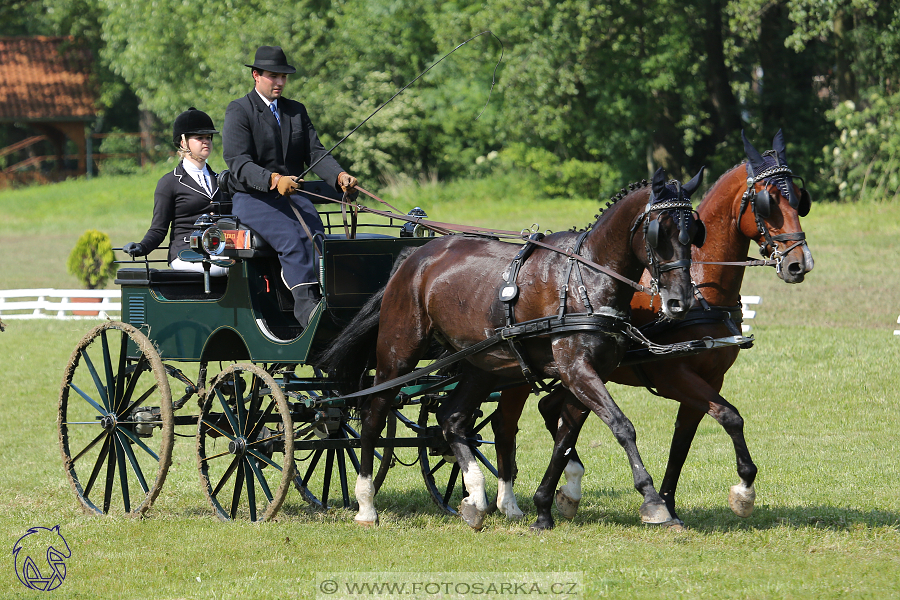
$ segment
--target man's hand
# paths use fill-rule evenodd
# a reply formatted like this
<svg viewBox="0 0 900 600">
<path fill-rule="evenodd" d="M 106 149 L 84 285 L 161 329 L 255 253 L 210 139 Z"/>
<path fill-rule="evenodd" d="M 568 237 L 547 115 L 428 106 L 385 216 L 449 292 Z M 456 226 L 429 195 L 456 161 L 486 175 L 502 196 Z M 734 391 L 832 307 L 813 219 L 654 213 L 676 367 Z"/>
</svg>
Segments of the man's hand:
<svg viewBox="0 0 900 600">
<path fill-rule="evenodd" d="M 145 254 L 141 244 L 133 242 L 126 243 L 123 248 L 123 251 L 133 257 L 143 256 Z"/>
<path fill-rule="evenodd" d="M 277 189 L 278 193 L 283 196 L 291 195 L 299 189 L 303 183 L 302 179 L 290 176 L 283 176 L 277 173 L 273 173 L 271 177 L 271 182 L 270 189 Z"/>
<path fill-rule="evenodd" d="M 337 180 L 339 187 L 345 192 L 353 191 L 358 183 L 358 181 L 356 177 L 350 175 L 346 172 L 341 172 L 338 177 Z"/>
</svg>

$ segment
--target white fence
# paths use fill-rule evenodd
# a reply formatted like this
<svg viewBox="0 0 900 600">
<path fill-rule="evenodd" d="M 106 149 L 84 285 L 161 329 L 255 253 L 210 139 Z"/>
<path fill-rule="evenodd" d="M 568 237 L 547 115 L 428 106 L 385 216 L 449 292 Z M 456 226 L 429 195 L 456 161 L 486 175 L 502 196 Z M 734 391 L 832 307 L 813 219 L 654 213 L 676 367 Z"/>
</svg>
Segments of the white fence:
<svg viewBox="0 0 900 600">
<path fill-rule="evenodd" d="M 0 317 L 6 320 L 25 319 L 105 319 L 119 316 L 121 312 L 121 290 L 66 290 L 44 289 L 21 289 L 19 290 L 0 290 Z M 743 317 L 745 321 L 754 319 L 756 311 L 748 309 L 748 305 L 760 305 L 761 296 L 741 296 Z M 745 323 L 742 327 L 742 332 L 750 332 L 750 326 Z M 894 335 L 900 335 L 900 330 L 896 330 Z M 112 316 L 108 313 L 119 313 Z"/>
<path fill-rule="evenodd" d="M 900 335 L 900 330 L 894 330 L 894 335 Z M 900 324 L 900 316 L 898 316 L 897 323 Z"/>
<path fill-rule="evenodd" d="M 740 299 L 742 304 L 742 314 L 744 321 L 750 320 L 755 318 L 756 312 L 755 310 L 750 310 L 747 305 L 759 305 L 761 302 L 761 296 L 746 296 L 742 295 Z M 750 325 L 743 323 L 741 327 L 742 329 L 742 333 L 750 332 Z"/>
<path fill-rule="evenodd" d="M 18 290 L 0 290 L 0 316 L 4 320 L 29 319 L 97 319 L 118 318 L 121 312 L 121 290 L 67 290 L 45 289 L 20 289 Z"/>
</svg>

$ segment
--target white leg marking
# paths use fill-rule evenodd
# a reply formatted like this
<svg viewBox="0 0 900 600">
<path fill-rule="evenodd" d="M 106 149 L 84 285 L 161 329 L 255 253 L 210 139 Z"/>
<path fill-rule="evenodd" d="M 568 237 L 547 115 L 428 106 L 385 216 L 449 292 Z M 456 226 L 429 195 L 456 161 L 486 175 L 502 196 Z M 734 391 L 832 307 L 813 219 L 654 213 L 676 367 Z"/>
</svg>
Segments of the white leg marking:
<svg viewBox="0 0 900 600">
<path fill-rule="evenodd" d="M 374 502 L 375 488 L 371 477 L 366 478 L 358 476 L 355 488 L 355 495 L 359 505 L 359 511 L 355 517 L 355 521 L 360 524 L 368 525 L 377 524 L 378 516 L 374 506 Z"/>
<path fill-rule="evenodd" d="M 575 501 L 579 501 L 582 497 L 582 490 L 581 483 L 585 471 L 582 465 L 574 461 L 570 460 L 564 470 L 565 479 L 567 483 L 560 488 L 569 498 Z"/>
<path fill-rule="evenodd" d="M 498 510 L 511 520 L 519 520 L 523 518 L 524 514 L 518 506 L 513 491 L 513 483 L 502 480 L 498 480 L 498 487 L 497 504 Z"/>
<path fill-rule="evenodd" d="M 564 472 L 567 483 L 558 489 L 555 497 L 557 508 L 561 516 L 567 519 L 574 519 L 582 496 L 581 480 L 584 473 L 584 469 L 579 463 L 570 460 L 564 470 Z"/>
<path fill-rule="evenodd" d="M 471 505 L 479 511 L 486 513 L 488 506 L 485 490 L 485 479 L 481 470 L 474 462 L 463 471 L 463 478 L 466 488 L 469 492 L 469 496 L 463 499 L 463 502 Z"/>
</svg>

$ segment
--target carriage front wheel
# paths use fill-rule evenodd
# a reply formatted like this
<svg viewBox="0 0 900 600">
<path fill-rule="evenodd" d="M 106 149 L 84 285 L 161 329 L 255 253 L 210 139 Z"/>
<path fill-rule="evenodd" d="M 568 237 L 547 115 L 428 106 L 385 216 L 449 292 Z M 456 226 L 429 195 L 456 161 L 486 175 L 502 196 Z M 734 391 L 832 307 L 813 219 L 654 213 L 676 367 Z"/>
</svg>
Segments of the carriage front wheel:
<svg viewBox="0 0 900 600">
<path fill-rule="evenodd" d="M 80 504 L 87 513 L 97 515 L 115 513 L 136 516 L 143 514 L 158 496 L 171 463 L 174 424 L 171 394 L 165 369 L 157 352 L 147 337 L 129 324 L 111 321 L 97 326 L 78 343 L 66 367 L 61 387 L 58 409 L 58 435 L 66 474 Z"/>
<path fill-rule="evenodd" d="M 201 487 L 217 516 L 223 520 L 248 519 L 255 522 L 273 519 L 284 500 L 294 474 L 294 438 L 291 414 L 284 393 L 272 376 L 260 367 L 250 364 L 234 364 L 217 376 L 211 384 L 204 399 L 198 425 L 197 450 Z"/>
</svg>

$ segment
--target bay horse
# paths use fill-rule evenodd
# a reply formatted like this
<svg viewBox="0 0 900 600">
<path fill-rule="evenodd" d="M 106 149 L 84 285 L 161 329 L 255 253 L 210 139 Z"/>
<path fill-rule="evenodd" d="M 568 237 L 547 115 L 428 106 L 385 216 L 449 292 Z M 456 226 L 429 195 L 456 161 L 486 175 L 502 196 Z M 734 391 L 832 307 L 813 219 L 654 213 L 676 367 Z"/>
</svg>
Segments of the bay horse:
<svg viewBox="0 0 900 600">
<path fill-rule="evenodd" d="M 355 522 L 370 526 L 379 520 L 374 504 L 373 466 L 374 448 L 400 386 L 396 379 L 413 371 L 434 338 L 451 351 L 478 350 L 458 362 L 460 382 L 440 406 L 436 416 L 459 464 L 468 495 L 463 499 L 460 514 L 473 529 L 481 529 L 488 508 L 483 475 L 466 440 L 466 428 L 481 403 L 500 381 L 519 381 L 527 371 L 536 379 L 555 378 L 608 425 L 628 456 L 636 489 L 642 494 L 641 519 L 649 523 L 667 523 L 672 520 L 639 456 L 633 426 L 612 399 L 602 381 L 617 366 L 626 349 L 627 311 L 635 290 L 632 278 L 639 278 L 645 269 L 652 269 L 664 314 L 674 320 L 687 313 L 693 300 L 689 271 L 692 237 L 703 225 L 693 219 L 690 195 L 699 187 L 703 171 L 682 187 L 679 182 L 666 182 L 662 168 L 654 175 L 651 194 L 628 194 L 603 212 L 585 232 L 559 232 L 535 242 L 527 261 L 523 257 L 524 246 L 479 237 L 453 235 L 435 239 L 403 258 L 381 293 L 374 295 L 319 359 L 336 381 L 359 381 L 373 364 L 375 385 L 359 405 L 361 424 L 360 466 L 355 491 L 359 507 Z M 536 334 L 516 338 L 512 332 L 529 330 Z M 497 337 L 502 343 L 479 347 Z M 593 268 L 582 268 L 582 261 L 591 261 Z"/>
<path fill-rule="evenodd" d="M 761 254 L 776 266 L 776 273 L 785 283 L 800 283 L 815 265 L 798 218 L 808 215 L 811 203 L 808 191 L 793 184 L 794 175 L 788 167 L 783 136 L 780 129 L 773 141 L 773 149 L 761 155 L 742 134 L 747 160 L 725 173 L 705 195 L 697 210 L 702 223 L 713 224 L 702 247 L 693 249 L 692 277 L 709 308 L 694 306 L 686 317 L 673 327 L 655 325 L 659 317 L 647 295 L 639 293 L 632 298 L 632 317 L 634 324 L 645 327 L 653 341 L 663 344 L 740 335 L 740 291 L 750 242 L 758 243 Z M 706 413 L 717 421 L 733 441 L 740 482 L 730 488 L 728 503 L 734 514 L 747 518 L 754 509 L 757 468 L 750 455 L 743 433 L 743 420 L 737 408 L 720 395 L 725 375 L 737 358 L 740 346 L 734 345 L 679 358 L 671 358 L 649 365 L 620 366 L 608 376 L 607 381 L 649 389 L 655 394 L 679 402 L 667 467 L 659 491 L 672 517 L 679 522 L 675 509 L 675 494 L 680 475 L 699 423 Z M 578 433 L 589 412 L 567 390 L 559 388 L 540 400 L 539 407 L 559 454 L 550 460 L 565 460 L 566 483 L 556 493 L 557 508 L 564 517 L 573 518 L 582 494 L 580 481 L 585 470 L 575 448 Z M 524 387 L 505 390 L 493 421 L 499 474 L 497 508 L 512 519 L 523 517 L 512 493 L 516 426 L 530 390 Z M 535 523 L 536 527 L 552 527 L 552 520 Z"/>
</svg>

